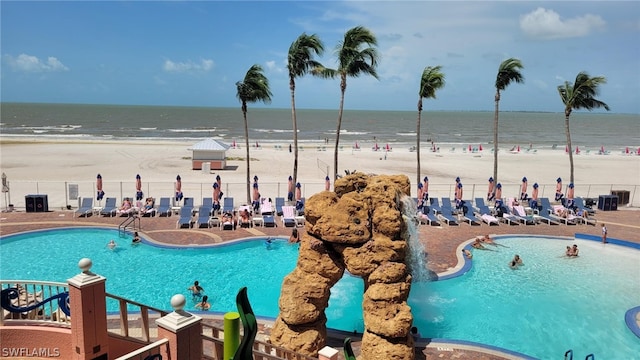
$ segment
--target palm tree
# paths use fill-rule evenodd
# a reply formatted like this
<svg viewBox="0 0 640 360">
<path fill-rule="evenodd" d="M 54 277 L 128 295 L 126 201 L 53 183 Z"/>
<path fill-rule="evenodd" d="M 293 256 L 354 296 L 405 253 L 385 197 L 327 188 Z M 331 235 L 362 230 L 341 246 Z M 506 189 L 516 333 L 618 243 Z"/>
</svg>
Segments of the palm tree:
<svg viewBox="0 0 640 360">
<path fill-rule="evenodd" d="M 599 92 L 599 86 L 608 82 L 604 76 L 591 77 L 585 71 L 579 73 L 576 77 L 574 84 L 570 84 L 567 80 L 563 85 L 558 86 L 558 92 L 565 106 L 565 128 L 567 140 L 567 148 L 569 149 L 570 171 L 570 182 L 574 183 L 574 168 L 573 155 L 570 132 L 570 124 L 569 120 L 572 110 L 584 108 L 590 111 L 593 109 L 602 107 L 608 111 L 610 110 L 609 106 L 605 103 L 595 98 Z"/>
<path fill-rule="evenodd" d="M 260 65 L 254 64 L 247 72 L 243 80 L 236 82 L 237 92 L 236 96 L 241 102 L 241 108 L 244 120 L 245 143 L 246 151 L 246 163 L 247 167 L 246 178 L 247 176 L 246 187 L 247 203 L 251 203 L 250 192 L 250 157 L 248 131 L 247 112 L 247 103 L 254 103 L 260 101 L 264 103 L 270 103 L 272 94 L 270 90 L 268 80 L 263 73 L 263 69 Z"/>
<path fill-rule="evenodd" d="M 295 78 L 303 76 L 314 69 L 322 68 L 321 64 L 313 59 L 314 53 L 319 56 L 324 52 L 324 46 L 321 40 L 316 34 L 310 35 L 303 33 L 292 43 L 289 49 L 288 56 L 289 86 L 291 94 L 291 103 L 292 111 L 294 152 L 293 183 L 297 184 L 298 158 L 298 141 L 297 122 L 295 104 Z"/>
<path fill-rule="evenodd" d="M 423 109 L 423 98 L 429 98 L 436 99 L 436 90 L 441 89 L 445 84 L 445 77 L 441 70 L 442 66 L 438 65 L 433 67 L 426 67 L 422 74 L 419 93 L 419 100 L 417 106 L 418 110 L 417 127 L 416 126 L 417 140 L 416 150 L 417 156 L 417 184 L 421 183 L 421 176 L 420 171 L 421 167 L 420 156 L 420 141 L 421 132 L 420 128 L 421 124 L 421 113 Z"/>
<path fill-rule="evenodd" d="M 334 153 L 334 179 L 337 179 L 338 167 L 338 153 L 340 132 L 343 112 L 344 96 L 347 85 L 347 77 L 357 77 L 363 74 L 372 76 L 378 80 L 378 76 L 376 70 L 379 60 L 379 56 L 377 50 L 372 46 L 377 46 L 377 40 L 374 34 L 366 28 L 361 26 L 356 26 L 346 32 L 343 39 L 336 48 L 336 53 L 338 57 L 338 69 L 331 69 L 325 68 L 315 69 L 314 73 L 321 77 L 328 78 L 340 77 L 340 85 L 341 95 L 337 125 L 336 137 Z"/>
<path fill-rule="evenodd" d="M 499 110 L 500 92 L 506 89 L 507 86 L 513 82 L 520 83 L 524 83 L 524 78 L 520 72 L 520 70 L 524 67 L 519 59 L 511 58 L 503 61 L 500 65 L 495 84 L 496 89 L 495 100 L 494 127 L 494 163 L 493 176 L 495 183 L 498 183 L 498 118 Z"/>
</svg>

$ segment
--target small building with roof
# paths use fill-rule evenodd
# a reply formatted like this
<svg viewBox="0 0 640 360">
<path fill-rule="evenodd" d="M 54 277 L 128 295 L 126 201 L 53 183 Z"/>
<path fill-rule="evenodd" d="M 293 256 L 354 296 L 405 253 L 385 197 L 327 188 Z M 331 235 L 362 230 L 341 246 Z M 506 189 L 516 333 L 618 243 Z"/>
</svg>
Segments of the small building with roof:
<svg viewBox="0 0 640 360">
<path fill-rule="evenodd" d="M 201 170 L 208 167 L 212 170 L 221 170 L 226 168 L 226 152 L 231 146 L 215 139 L 209 138 L 194 144 L 190 149 L 192 152 L 192 170 Z"/>
</svg>

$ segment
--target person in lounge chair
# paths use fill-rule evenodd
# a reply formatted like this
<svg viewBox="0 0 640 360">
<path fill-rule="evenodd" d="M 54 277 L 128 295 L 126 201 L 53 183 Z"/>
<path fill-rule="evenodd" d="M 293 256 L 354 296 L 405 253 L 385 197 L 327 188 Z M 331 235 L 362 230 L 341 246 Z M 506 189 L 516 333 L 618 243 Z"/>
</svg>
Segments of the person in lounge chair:
<svg viewBox="0 0 640 360">
<path fill-rule="evenodd" d="M 238 222 L 241 228 L 244 227 L 252 227 L 252 220 L 249 212 L 246 208 L 241 212 L 240 217 Z"/>
<path fill-rule="evenodd" d="M 125 213 L 131 210 L 132 204 L 130 199 L 129 198 L 125 198 L 121 206 L 117 211 L 117 213 Z"/>
</svg>

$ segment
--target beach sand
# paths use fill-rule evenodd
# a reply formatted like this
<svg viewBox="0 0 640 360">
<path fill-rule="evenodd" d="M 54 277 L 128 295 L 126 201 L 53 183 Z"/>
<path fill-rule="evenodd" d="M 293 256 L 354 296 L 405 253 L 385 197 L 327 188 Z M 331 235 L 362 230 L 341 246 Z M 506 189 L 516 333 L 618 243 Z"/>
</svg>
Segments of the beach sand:
<svg viewBox="0 0 640 360">
<path fill-rule="evenodd" d="M 221 176 L 226 195 L 244 199 L 246 192 L 246 148 L 230 149 L 227 153 L 227 170 L 213 170 L 206 174 L 198 170 L 192 170 L 190 148 L 195 142 L 177 141 L 108 141 L 40 140 L 36 138 L 0 138 L 1 170 L 10 181 L 12 198 L 18 207 L 25 194 L 65 192 L 65 183 L 80 183 L 79 196 L 94 196 L 96 174 L 102 175 L 107 196 L 126 196 L 135 193 L 134 182 L 136 174 L 141 174 L 144 192 L 152 197 L 171 196 L 176 175 L 181 175 L 185 196 L 208 196 L 216 174 Z M 427 146 L 421 151 L 421 177 L 429 176 L 431 196 L 453 196 L 454 178 L 460 177 L 464 186 L 464 197 L 469 199 L 486 194 L 487 181 L 493 172 L 493 155 L 489 145 L 483 145 L 485 151 L 474 153 L 465 152 L 459 147 L 452 151 L 448 144 L 440 144 L 440 152 L 430 152 Z M 540 196 L 553 197 L 557 177 L 562 177 L 565 188 L 569 183 L 569 160 L 563 149 L 536 149 L 536 153 L 523 149 L 518 153 L 512 153 L 505 148 L 499 151 L 499 180 L 503 185 L 503 197 L 518 196 L 522 177 L 528 177 L 529 193 L 534 182 L 541 184 Z M 629 190 L 635 206 L 640 206 L 639 193 L 634 200 L 635 189 L 640 185 L 640 156 L 628 156 L 621 154 L 599 155 L 574 155 L 576 196 L 596 197 L 600 194 L 609 194 L 612 187 Z M 362 143 L 362 150 L 356 151 L 347 143 L 339 153 L 339 175 L 346 170 L 380 174 L 406 174 L 412 182 L 416 182 L 416 153 L 409 151 L 408 144 L 390 144 L 392 151 L 373 151 L 370 144 Z M 262 196 L 267 197 L 286 196 L 287 179 L 293 168 L 293 154 L 288 152 L 288 143 L 269 143 L 258 149 L 251 147 L 251 178 L 258 175 Z M 305 143 L 299 154 L 298 180 L 303 186 L 303 196 L 307 197 L 323 189 L 328 166 L 332 177 L 333 145 Z M 60 201 L 55 194 L 49 194 L 50 200 L 56 207 Z"/>
</svg>

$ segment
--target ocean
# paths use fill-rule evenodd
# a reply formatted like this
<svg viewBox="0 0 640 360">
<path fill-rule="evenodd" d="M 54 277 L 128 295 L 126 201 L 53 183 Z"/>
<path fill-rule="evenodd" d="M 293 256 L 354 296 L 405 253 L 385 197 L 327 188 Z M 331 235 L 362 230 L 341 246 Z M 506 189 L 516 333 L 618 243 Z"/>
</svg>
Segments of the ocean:
<svg viewBox="0 0 640 360">
<path fill-rule="evenodd" d="M 239 106 L 235 108 L 155 106 L 12 103 L 0 103 L 0 133 L 7 138 L 31 137 L 63 139 L 194 140 L 213 138 L 228 142 L 244 142 L 243 116 Z M 415 143 L 417 111 L 370 111 L 345 109 L 343 117 L 340 140 L 343 145 L 350 146 L 357 141 L 367 143 L 372 142 L 410 144 Z M 591 113 L 583 110 L 573 112 L 570 119 L 572 142 L 575 146 L 598 149 L 602 146 L 612 150 L 640 147 L 640 114 Z M 470 145 L 491 144 L 493 139 L 493 112 L 431 111 L 427 108 L 422 112 L 421 139 L 425 143 Z M 540 148 L 565 145 L 564 113 L 546 113 L 501 111 L 499 121 L 499 143 L 501 147 L 533 145 Z M 287 143 L 292 141 L 292 128 L 291 109 L 252 108 L 249 103 L 248 118 L 250 142 Z M 297 109 L 298 138 L 301 143 L 328 140 L 332 145 L 335 138 L 338 110 Z"/>
</svg>

